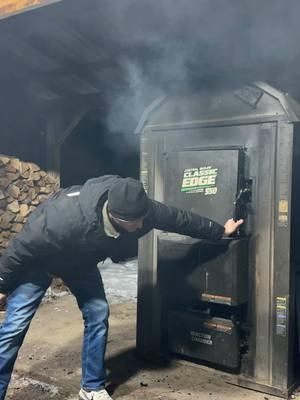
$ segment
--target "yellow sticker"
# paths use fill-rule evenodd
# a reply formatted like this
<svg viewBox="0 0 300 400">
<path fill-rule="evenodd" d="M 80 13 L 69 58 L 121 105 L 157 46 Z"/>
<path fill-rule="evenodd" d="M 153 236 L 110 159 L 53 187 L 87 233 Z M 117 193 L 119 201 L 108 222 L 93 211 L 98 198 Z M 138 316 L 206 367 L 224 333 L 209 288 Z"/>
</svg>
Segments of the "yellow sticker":
<svg viewBox="0 0 300 400">
<path fill-rule="evenodd" d="M 279 207 L 278 209 L 279 213 L 288 213 L 288 201 L 286 200 L 280 200 L 279 203 Z"/>
</svg>

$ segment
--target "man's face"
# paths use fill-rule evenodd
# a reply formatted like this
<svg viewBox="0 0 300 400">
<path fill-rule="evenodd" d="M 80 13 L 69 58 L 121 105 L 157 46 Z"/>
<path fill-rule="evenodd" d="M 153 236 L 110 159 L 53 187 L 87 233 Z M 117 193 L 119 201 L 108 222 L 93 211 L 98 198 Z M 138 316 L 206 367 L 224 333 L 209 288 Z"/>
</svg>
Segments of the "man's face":
<svg viewBox="0 0 300 400">
<path fill-rule="evenodd" d="M 122 220 L 114 217 L 110 214 L 110 216 L 113 220 L 115 223 L 128 232 L 133 233 L 131 232 L 135 232 L 137 229 L 141 229 L 143 225 L 143 218 L 137 220 L 129 221 Z"/>
</svg>

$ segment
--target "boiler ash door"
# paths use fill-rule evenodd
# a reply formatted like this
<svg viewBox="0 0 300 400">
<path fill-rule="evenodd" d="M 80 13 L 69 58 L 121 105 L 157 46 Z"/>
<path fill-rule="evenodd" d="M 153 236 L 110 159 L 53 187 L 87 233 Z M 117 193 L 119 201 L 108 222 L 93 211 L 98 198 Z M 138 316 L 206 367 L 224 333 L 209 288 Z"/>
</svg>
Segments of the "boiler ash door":
<svg viewBox="0 0 300 400">
<path fill-rule="evenodd" d="M 168 153 L 165 162 L 164 187 L 165 202 L 170 205 L 189 210 L 211 219 L 223 225 L 226 220 L 234 216 L 235 212 L 235 201 L 238 194 L 244 183 L 244 150 L 239 148 L 208 148 L 210 149 L 191 150 Z"/>
</svg>

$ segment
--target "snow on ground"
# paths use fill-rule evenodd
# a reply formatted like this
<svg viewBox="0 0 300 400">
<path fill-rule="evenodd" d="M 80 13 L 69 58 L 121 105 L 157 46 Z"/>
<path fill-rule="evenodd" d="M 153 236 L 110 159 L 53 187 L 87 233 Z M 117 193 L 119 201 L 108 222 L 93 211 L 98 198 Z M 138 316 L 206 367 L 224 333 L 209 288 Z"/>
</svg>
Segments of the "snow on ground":
<svg viewBox="0 0 300 400">
<path fill-rule="evenodd" d="M 103 281 L 108 302 L 111 304 L 115 304 L 127 302 L 136 302 L 137 298 L 137 279 L 138 259 L 132 259 L 126 262 L 117 264 L 112 262 L 113 261 L 109 258 L 102 262 L 98 264 L 98 265 Z"/>
</svg>

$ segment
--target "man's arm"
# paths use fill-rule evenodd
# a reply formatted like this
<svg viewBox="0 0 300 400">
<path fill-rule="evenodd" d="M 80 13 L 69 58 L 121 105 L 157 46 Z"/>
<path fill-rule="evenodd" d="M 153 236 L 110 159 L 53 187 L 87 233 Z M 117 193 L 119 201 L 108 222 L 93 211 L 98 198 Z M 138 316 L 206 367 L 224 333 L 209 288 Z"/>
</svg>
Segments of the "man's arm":
<svg viewBox="0 0 300 400">
<path fill-rule="evenodd" d="M 189 211 L 166 205 L 157 201 L 151 201 L 151 211 L 149 217 L 150 218 L 154 228 L 158 229 L 190 236 L 196 238 L 216 241 L 220 239 L 224 236 L 228 236 L 233 233 L 243 222 L 243 219 L 236 222 L 232 219 L 227 221 L 225 225 L 223 226 L 209 219 Z"/>
<path fill-rule="evenodd" d="M 50 256 L 56 253 L 60 250 L 60 244 L 48 230 L 46 224 L 45 216 L 41 209 L 37 209 L 29 218 L 21 231 L 16 236 L 11 239 L 8 247 L 0 259 L 0 293 L 5 294 L 13 290 L 19 278 L 25 272 L 27 265 L 32 265 L 37 258 Z"/>
</svg>

